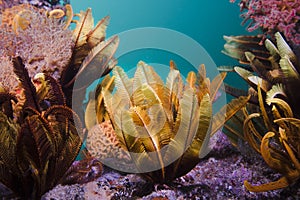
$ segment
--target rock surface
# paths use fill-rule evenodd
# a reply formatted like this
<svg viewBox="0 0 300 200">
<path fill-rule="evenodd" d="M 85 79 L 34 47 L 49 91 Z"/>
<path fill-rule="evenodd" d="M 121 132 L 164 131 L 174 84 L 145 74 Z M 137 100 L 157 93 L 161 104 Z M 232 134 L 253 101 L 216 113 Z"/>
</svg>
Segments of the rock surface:
<svg viewBox="0 0 300 200">
<path fill-rule="evenodd" d="M 136 174 L 124 174 L 113 171 L 107 168 L 102 177 L 93 182 L 81 185 L 78 184 L 69 186 L 58 186 L 43 196 L 44 200 L 63 199 L 130 199 L 155 200 L 162 199 L 164 200 L 187 199 L 296 199 L 300 194 L 300 184 L 298 183 L 284 189 L 274 191 L 259 193 L 254 193 L 247 191 L 243 185 L 243 181 L 247 180 L 254 184 L 259 184 L 277 180 L 280 176 L 268 168 L 260 156 L 259 156 L 247 146 L 241 148 L 241 151 L 236 150 L 229 142 L 223 134 L 219 133 L 212 150 L 209 155 L 205 158 L 191 171 L 186 175 L 176 180 L 168 185 L 153 185 L 145 181 Z"/>
</svg>

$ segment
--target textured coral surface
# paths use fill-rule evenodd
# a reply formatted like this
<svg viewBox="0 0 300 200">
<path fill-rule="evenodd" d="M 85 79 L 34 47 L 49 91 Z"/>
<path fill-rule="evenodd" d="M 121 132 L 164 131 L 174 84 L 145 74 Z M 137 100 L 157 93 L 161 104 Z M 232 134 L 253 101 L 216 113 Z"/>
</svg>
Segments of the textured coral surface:
<svg viewBox="0 0 300 200">
<path fill-rule="evenodd" d="M 65 29 L 65 24 L 60 20 L 46 17 L 45 10 L 36 8 L 27 4 L 24 4 L 3 10 L 0 29 L 0 37 L 4 39 L 0 41 L 1 50 L 0 55 L 16 56 L 20 56 L 25 63 L 31 77 L 40 72 L 48 73 L 58 79 L 64 67 L 69 63 L 72 54 L 72 50 L 74 43 L 72 40 L 72 33 L 69 29 Z M 16 16 L 20 16 L 28 20 L 29 25 L 24 29 L 16 26 L 13 32 L 14 27 L 12 27 L 13 22 L 16 18 Z"/>
<path fill-rule="evenodd" d="M 0 0 L 0 11 L 13 6 L 20 4 L 30 4 L 40 8 L 46 9 L 48 10 L 58 8 L 62 8 L 63 5 L 68 4 L 71 2 L 68 0 Z"/>
<path fill-rule="evenodd" d="M 0 86 L 6 89 L 7 90 L 11 88 L 15 88 L 16 87 L 18 83 L 15 75 L 13 71 L 12 62 L 8 57 L 4 56 L 0 56 L 1 75 L 0 78 Z"/>
<path fill-rule="evenodd" d="M 48 200 L 53 199 L 146 199 L 144 200 L 153 199 L 216 199 L 294 199 L 300 195 L 299 183 L 288 188 L 280 190 L 261 193 L 253 193 L 246 191 L 243 185 L 243 180 L 248 180 L 253 183 L 257 183 L 267 182 L 278 178 L 280 174 L 276 174 L 267 167 L 262 159 L 254 154 L 246 147 L 240 152 L 233 148 L 224 135 L 221 132 L 211 153 L 194 168 L 191 172 L 184 176 L 175 180 L 174 184 L 166 185 L 158 185 L 154 186 L 146 182 L 137 175 L 133 174 L 126 175 L 107 169 L 103 176 L 93 182 L 82 185 L 62 186 L 58 186 L 46 194 L 43 198 Z"/>
<path fill-rule="evenodd" d="M 284 34 L 288 41 L 292 42 L 296 44 L 300 44 L 300 26 L 299 22 L 300 16 L 300 0 L 241 0 L 240 3 L 241 10 L 244 11 L 242 15 L 245 21 L 249 20 L 251 21 L 248 27 L 249 32 L 259 28 L 262 28 L 267 34 L 274 35 L 274 33 L 278 31 Z M 231 2 L 235 2 L 235 0 L 231 0 Z"/>
</svg>

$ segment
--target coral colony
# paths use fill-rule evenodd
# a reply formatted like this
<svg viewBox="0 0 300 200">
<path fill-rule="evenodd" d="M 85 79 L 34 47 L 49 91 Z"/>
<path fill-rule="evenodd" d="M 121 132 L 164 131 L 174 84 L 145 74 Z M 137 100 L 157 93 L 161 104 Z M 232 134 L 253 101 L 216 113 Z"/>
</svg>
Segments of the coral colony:
<svg viewBox="0 0 300 200">
<path fill-rule="evenodd" d="M 253 31 L 257 29 L 262 29 L 264 33 L 269 36 L 273 37 L 276 32 L 281 32 L 285 36 L 286 40 L 295 44 L 300 45 L 300 25 L 299 21 L 300 17 L 300 2 L 297 0 L 281 0 L 283 1 L 275 0 L 241 0 L 239 3 L 242 13 L 241 15 L 244 19 L 243 24 L 250 20 L 250 22 L 247 29 L 250 31 Z M 231 2 L 235 2 L 235 0 L 231 0 Z"/>
<path fill-rule="evenodd" d="M 99 199 L 110 198 L 114 199 L 127 198 L 161 199 L 212 198 L 271 198 L 280 196 L 279 190 L 297 184 L 300 174 L 300 117 L 299 106 L 300 62 L 297 47 L 300 43 L 299 23 L 300 1 L 244 0 L 239 2 L 245 22 L 250 21 L 248 31 L 258 29 L 264 34 L 251 36 L 224 36 L 225 42 L 223 53 L 239 61 L 239 66 L 219 66 L 220 73 L 211 81 L 206 76 L 205 66 L 200 64 L 197 72 L 190 71 L 184 81 L 174 61 L 170 61 L 170 69 L 165 81 L 155 72 L 154 68 L 140 60 L 133 78 L 129 78 L 123 68 L 117 65 L 114 55 L 120 41 L 117 36 L 105 38 L 109 17 L 105 17 L 95 24 L 90 8 L 75 15 L 68 1 L 0 1 L 0 63 L 1 67 L 0 82 L 0 183 L 0 197 L 19 199 L 65 199 L 67 194 L 69 199 L 92 198 Z M 218 111 L 213 112 L 212 105 L 228 72 L 235 72 L 250 85 L 248 92 L 225 84 L 225 91 L 236 98 Z M 95 91 L 91 91 L 86 103 L 84 102 L 87 88 L 94 80 L 101 80 Z M 219 132 L 222 125 L 226 136 Z M 71 99 L 75 90 L 77 98 Z M 69 28 L 71 23 L 75 25 L 74 29 Z M 108 165 L 103 168 L 102 163 Z"/>
</svg>

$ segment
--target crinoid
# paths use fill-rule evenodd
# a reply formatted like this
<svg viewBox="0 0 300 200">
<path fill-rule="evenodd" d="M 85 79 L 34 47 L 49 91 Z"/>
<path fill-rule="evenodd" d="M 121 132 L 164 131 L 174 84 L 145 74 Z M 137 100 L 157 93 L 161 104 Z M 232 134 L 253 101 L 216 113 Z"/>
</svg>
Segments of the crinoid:
<svg viewBox="0 0 300 200">
<path fill-rule="evenodd" d="M 246 181 L 244 186 L 251 191 L 264 191 L 277 189 L 285 187 L 293 183 L 300 178 L 299 169 L 299 133 L 298 120 L 300 116 L 298 103 L 300 99 L 297 89 L 300 83 L 299 73 L 300 67 L 298 58 L 283 38 L 280 33 L 275 33 L 276 45 L 269 40 L 265 40 L 265 46 L 259 45 L 259 37 L 245 37 L 241 36 L 235 37 L 226 37 L 225 53 L 237 59 L 247 66 L 225 67 L 221 67 L 220 70 L 231 70 L 236 72 L 251 86 L 249 91 L 252 95 L 248 105 L 225 124 L 224 132 L 230 136 L 236 145 L 238 138 L 245 139 L 256 151 L 260 153 L 268 165 L 275 170 L 283 174 L 282 178 L 275 182 L 263 184 L 259 186 L 252 186 Z M 228 86 L 226 88 L 227 92 L 235 96 L 245 95 L 247 92 Z M 240 134 L 243 130 L 244 134 Z"/>
<path fill-rule="evenodd" d="M 87 86 L 88 86 L 95 80 L 110 72 L 111 69 L 115 66 L 117 62 L 113 57 L 119 43 L 118 37 L 114 36 L 106 40 L 106 29 L 109 22 L 109 16 L 107 16 L 102 19 L 94 26 L 94 22 L 90 8 L 86 10 L 74 15 L 80 19 L 77 20 L 73 19 L 73 14 L 71 6 L 66 6 L 67 11 L 66 14 L 67 17 L 66 24 L 73 22 L 77 25 L 73 31 L 73 36 L 74 46 L 71 59 L 69 64 L 62 73 L 61 78 L 61 83 L 68 100 L 67 104 L 71 104 L 71 100 L 73 100 L 73 106 L 78 106 L 79 111 L 85 97 L 84 93 Z M 78 98 L 74 99 L 71 98 L 73 91 L 76 91 Z"/>
<path fill-rule="evenodd" d="M 141 61 L 139 61 L 135 74 L 133 78 L 129 79 L 121 67 L 115 67 L 113 70 L 113 77 L 106 76 L 95 92 L 95 98 L 91 97 L 86 110 L 86 119 L 96 118 L 92 121 L 86 120 L 86 126 L 89 130 L 87 138 L 87 148 L 93 154 L 103 160 L 110 157 L 110 149 L 120 149 L 127 154 L 119 158 L 114 157 L 115 163 L 120 159 L 129 157 L 133 165 L 135 173 L 139 173 L 144 177 L 155 183 L 166 183 L 189 172 L 209 151 L 208 143 L 211 134 L 219 129 L 222 125 L 226 111 L 225 107 L 213 117 L 212 114 L 212 103 L 223 80 L 226 74 L 224 73 L 219 74 L 211 83 L 207 77 L 204 65 L 200 65 L 198 73 L 190 72 L 186 79 L 186 85 L 181 77 L 180 73 L 173 62 L 171 62 L 170 71 L 165 84 L 151 66 Z M 111 148 L 105 148 L 97 143 L 96 137 L 104 141 L 109 137 L 117 138 L 110 143 Z M 230 107 L 232 109 L 235 105 L 237 110 L 246 103 L 248 98 L 245 97 L 235 101 Z M 100 126 L 104 123 L 112 128 L 109 134 L 102 129 L 96 133 L 94 126 Z M 126 168 L 120 168 L 120 170 L 126 170 Z"/>
<path fill-rule="evenodd" d="M 12 100 L 16 102 L 19 100 L 5 90 L 0 93 L 1 99 L 0 124 L 1 122 L 0 147 L 0 181 L 15 193 L 15 195 L 23 199 L 40 199 L 42 195 L 60 182 L 62 177 L 69 168 L 75 159 L 81 147 L 81 140 L 80 135 L 82 131 L 80 127 L 80 121 L 77 115 L 69 108 L 65 104 L 63 94 L 60 90 L 54 89 L 60 87 L 58 83 L 50 80 L 51 90 L 47 99 L 49 101 L 48 107 L 41 108 L 41 101 L 47 100 L 38 98 L 35 88 L 29 76 L 27 71 L 20 58 L 14 58 L 13 63 L 14 71 L 20 82 L 20 86 L 23 90 L 24 99 L 23 109 L 16 115 L 13 109 Z"/>
<path fill-rule="evenodd" d="M 252 147 L 261 154 L 266 163 L 273 169 L 283 175 L 279 180 L 272 182 L 254 186 L 247 181 L 244 182 L 246 188 L 251 191 L 256 192 L 260 192 L 278 189 L 286 187 L 296 182 L 300 177 L 300 165 L 299 160 L 300 156 L 299 152 L 300 148 L 299 144 L 300 138 L 299 133 L 300 129 L 300 120 L 294 117 L 292 110 L 286 102 L 280 98 L 272 97 L 266 99 L 266 103 L 272 107 L 272 116 L 268 116 L 264 107 L 261 91 L 259 87 L 258 93 L 261 112 L 257 113 L 246 114 L 246 119 L 244 123 L 244 136 Z M 263 134 L 256 129 L 252 120 L 259 117 L 263 120 L 265 126 L 268 131 Z"/>
</svg>

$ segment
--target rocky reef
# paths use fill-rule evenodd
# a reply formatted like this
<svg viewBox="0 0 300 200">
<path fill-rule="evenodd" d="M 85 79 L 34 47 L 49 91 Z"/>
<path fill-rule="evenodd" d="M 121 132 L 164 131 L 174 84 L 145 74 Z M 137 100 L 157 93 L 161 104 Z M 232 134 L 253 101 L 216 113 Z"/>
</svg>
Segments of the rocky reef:
<svg viewBox="0 0 300 200">
<path fill-rule="evenodd" d="M 287 188 L 274 191 L 270 191 L 261 193 L 254 193 L 247 191 L 243 184 L 244 179 L 253 182 L 259 181 L 262 183 L 271 181 L 277 179 L 280 175 L 269 168 L 260 156 L 244 144 L 239 150 L 233 147 L 227 137 L 223 133 L 218 132 L 213 139 L 214 146 L 212 150 L 196 167 L 183 177 L 176 179 L 171 185 L 157 185 L 147 182 L 136 174 L 125 174 L 106 168 L 102 176 L 96 180 L 82 185 L 78 184 L 70 186 L 58 186 L 43 196 L 44 200 L 57 199 L 142 199 L 146 200 L 163 199 L 167 200 L 184 199 L 279 199 L 297 199 L 300 193 L 299 184 L 295 184 Z"/>
</svg>

